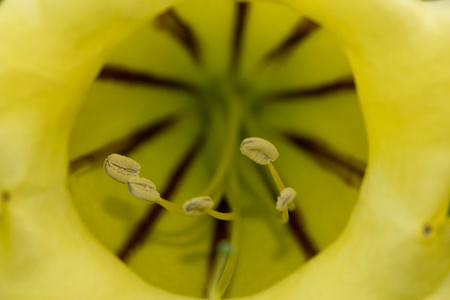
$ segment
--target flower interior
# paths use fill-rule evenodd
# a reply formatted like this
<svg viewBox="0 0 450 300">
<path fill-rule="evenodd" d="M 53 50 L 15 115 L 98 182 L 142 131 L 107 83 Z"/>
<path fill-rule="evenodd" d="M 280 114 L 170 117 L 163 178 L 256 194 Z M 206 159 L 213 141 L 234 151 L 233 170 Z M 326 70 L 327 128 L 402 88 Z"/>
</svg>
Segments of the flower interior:
<svg viewBox="0 0 450 300">
<path fill-rule="evenodd" d="M 355 202 L 366 165 L 367 148 L 365 130 L 349 65 L 332 35 L 310 19 L 285 6 L 273 3 L 235 3 L 224 1 L 193 0 L 184 2 L 164 12 L 122 43 L 113 53 L 93 84 L 71 135 L 70 158 L 70 185 L 76 207 L 84 223 L 99 241 L 140 276 L 151 284 L 178 294 L 201 297 L 217 293 L 229 297 L 246 296 L 260 291 L 284 278 L 333 242 L 345 227 Z M 131 192 L 139 188 L 157 191 L 166 202 L 149 203 L 135 199 L 125 186 L 109 178 L 103 171 L 103 162 L 113 152 L 138 161 L 141 167 L 139 177 L 150 179 L 157 188 L 145 181 L 127 181 Z M 241 141 L 249 137 L 261 137 L 273 143 L 279 151 L 279 158 L 267 167 L 255 164 L 239 152 Z M 183 216 L 182 205 L 195 197 L 210 197 L 214 205 L 190 216 Z M 277 197 L 291 201 L 292 191 L 279 192 L 286 186 L 298 193 L 291 204 L 276 204 Z M 209 215 L 208 211 L 223 213 L 226 220 Z"/>
</svg>

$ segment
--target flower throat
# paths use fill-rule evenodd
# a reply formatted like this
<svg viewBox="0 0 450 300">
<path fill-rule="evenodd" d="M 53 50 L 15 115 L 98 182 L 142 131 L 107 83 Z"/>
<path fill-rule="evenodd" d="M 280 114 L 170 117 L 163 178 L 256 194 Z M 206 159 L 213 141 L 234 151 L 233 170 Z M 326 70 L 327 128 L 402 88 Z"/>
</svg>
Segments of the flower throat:
<svg viewBox="0 0 450 300">
<path fill-rule="evenodd" d="M 188 217 L 197 217 L 207 214 L 214 218 L 225 221 L 234 221 L 235 225 L 232 228 L 232 236 L 231 241 L 225 240 L 220 241 L 217 246 L 218 259 L 215 263 L 212 276 L 207 293 L 209 299 L 220 299 L 225 292 L 231 279 L 236 263 L 236 251 L 239 247 L 239 242 L 237 228 L 239 221 L 239 206 L 237 201 L 230 201 L 231 212 L 220 212 L 215 209 L 216 205 L 213 199 L 224 199 L 225 188 L 227 184 L 227 176 L 231 171 L 234 141 L 237 131 L 237 115 L 231 114 L 229 136 L 223 149 L 219 163 L 212 178 L 202 194 L 186 201 L 182 204 L 173 203 L 161 197 L 154 183 L 150 180 L 139 176 L 141 168 L 140 164 L 130 158 L 117 154 L 112 154 L 107 157 L 104 163 L 104 169 L 107 175 L 119 182 L 127 185 L 129 192 L 136 198 L 152 204 L 158 204 L 173 213 Z M 297 192 L 291 187 L 285 187 L 272 162 L 278 158 L 279 154 L 277 148 L 271 143 L 261 138 L 252 137 L 242 140 L 240 147 L 241 153 L 256 163 L 262 165 L 267 165 L 280 193 L 277 199 L 275 209 L 281 213 L 281 223 L 287 223 L 289 219 L 289 210 L 295 209 L 294 201 Z M 231 112 L 237 113 L 237 107 L 231 107 Z"/>
</svg>

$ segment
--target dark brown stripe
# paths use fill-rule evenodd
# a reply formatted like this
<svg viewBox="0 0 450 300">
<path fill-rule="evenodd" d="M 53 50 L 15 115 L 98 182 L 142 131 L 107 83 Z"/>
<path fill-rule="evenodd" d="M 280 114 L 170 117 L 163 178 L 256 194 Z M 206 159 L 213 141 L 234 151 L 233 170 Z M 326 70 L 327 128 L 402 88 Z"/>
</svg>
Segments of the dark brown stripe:
<svg viewBox="0 0 450 300">
<path fill-rule="evenodd" d="M 195 62 L 200 63 L 201 61 L 201 54 L 198 40 L 194 32 L 191 28 L 185 21 L 181 19 L 173 8 L 167 11 L 156 18 L 154 21 L 155 26 L 160 29 L 166 32 L 171 36 L 185 48 L 191 56 Z"/>
<path fill-rule="evenodd" d="M 303 215 L 298 206 L 294 211 L 289 213 L 289 220 L 288 224 L 292 233 L 295 236 L 298 243 L 306 257 L 307 260 L 313 257 L 319 253 L 319 251 L 311 238 L 307 233 L 305 228 L 305 224 L 303 219 Z"/>
<path fill-rule="evenodd" d="M 237 2 L 235 5 L 236 16 L 235 21 L 233 36 L 231 58 L 231 70 L 236 71 L 240 63 L 242 48 L 243 39 L 246 22 L 250 5 L 249 3 L 241 2 Z"/>
<path fill-rule="evenodd" d="M 354 81 L 352 77 L 345 77 L 337 80 L 317 87 L 296 89 L 287 90 L 273 93 L 267 96 L 266 100 L 283 101 L 288 101 L 297 100 L 303 97 L 317 96 L 321 96 L 332 93 L 343 91 L 355 91 L 355 85 Z"/>
<path fill-rule="evenodd" d="M 156 137 L 164 132 L 174 125 L 181 117 L 177 115 L 173 115 L 163 119 L 127 136 L 124 138 L 113 142 L 92 152 L 77 158 L 71 161 L 69 167 L 69 172 L 72 173 L 86 166 L 89 166 L 93 168 L 100 167 L 108 155 L 112 153 L 119 153 L 125 155 L 138 147 L 144 142 Z"/>
<path fill-rule="evenodd" d="M 216 224 L 214 232 L 214 236 L 211 243 L 209 253 L 208 261 L 207 265 L 205 285 L 204 284 L 203 293 L 204 297 L 208 297 L 208 289 L 210 285 L 212 278 L 214 270 L 215 263 L 217 258 L 217 250 L 218 244 L 222 241 L 226 240 L 230 240 L 230 234 L 227 225 L 228 221 L 225 221 L 216 219 Z M 230 212 L 227 200 L 224 196 L 221 201 L 217 209 L 218 211 L 225 212 Z"/>
<path fill-rule="evenodd" d="M 129 235 L 116 252 L 116 255 L 125 262 L 129 260 L 132 255 L 138 251 L 140 246 L 143 244 L 150 234 L 152 229 L 154 228 L 165 209 L 158 205 L 154 205 L 149 208 L 144 216 L 136 225 Z M 181 182 L 183 178 L 199 153 L 204 143 L 203 136 L 201 136 L 195 140 L 191 147 L 174 170 L 167 185 L 161 195 L 164 199 L 169 199 Z"/>
<path fill-rule="evenodd" d="M 133 84 L 138 84 L 150 86 L 155 87 L 172 89 L 196 94 L 198 92 L 198 88 L 193 85 L 193 84 L 176 79 L 166 78 L 143 72 L 138 70 L 134 70 L 121 66 L 114 65 L 108 64 L 102 69 L 97 78 L 99 80 L 106 81 L 110 80 L 124 83 Z"/>
<path fill-rule="evenodd" d="M 360 185 L 365 173 L 366 163 L 355 158 L 338 152 L 327 145 L 323 142 L 297 134 L 290 132 L 283 132 L 282 134 L 294 145 L 298 148 L 304 151 L 314 159 L 320 166 L 336 175 L 337 176 L 348 185 L 352 187 L 359 188 Z"/>
<path fill-rule="evenodd" d="M 268 62 L 277 59 L 286 57 L 289 54 L 298 46 L 308 37 L 319 28 L 319 25 L 312 21 L 306 18 L 302 18 L 295 26 L 291 33 L 287 37 L 282 43 L 277 46 L 272 50 L 263 58 L 263 62 Z"/>
<path fill-rule="evenodd" d="M 130 234 L 122 244 L 116 252 L 116 256 L 123 261 L 127 262 L 130 258 L 143 244 L 150 233 L 150 232 L 154 227 L 164 211 L 164 208 L 159 205 L 154 205 L 149 208 L 144 216 L 136 225 Z"/>
<path fill-rule="evenodd" d="M 319 249 L 315 245 L 313 239 L 308 235 L 305 224 L 303 218 L 302 213 L 297 206 L 295 212 L 289 214 L 289 221 L 287 224 L 298 245 L 301 252 L 309 259 L 319 253 Z M 261 177 L 265 184 L 270 190 L 270 192 L 275 204 L 279 193 L 273 181 L 270 177 L 267 172 L 263 172 L 260 167 L 258 169 Z"/>
</svg>

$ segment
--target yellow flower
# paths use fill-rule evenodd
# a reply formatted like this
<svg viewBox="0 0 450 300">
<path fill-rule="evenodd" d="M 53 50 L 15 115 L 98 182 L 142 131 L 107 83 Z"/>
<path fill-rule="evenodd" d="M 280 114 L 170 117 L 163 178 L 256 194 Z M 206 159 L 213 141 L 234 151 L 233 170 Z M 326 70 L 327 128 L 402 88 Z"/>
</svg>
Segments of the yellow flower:
<svg viewBox="0 0 450 300">
<path fill-rule="evenodd" d="M 72 167 L 71 188 L 76 206 L 85 224 L 110 251 L 115 253 L 143 278 L 153 285 L 184 295 L 206 296 L 216 260 L 215 244 L 222 240 L 231 240 L 238 261 L 226 297 L 252 295 L 286 277 L 312 256 L 332 242 L 342 230 L 355 200 L 363 172 L 366 148 L 364 130 L 348 64 L 329 33 L 291 9 L 280 5 L 263 3 L 243 4 L 224 2 L 187 1 L 158 17 L 116 49 L 94 84 L 73 131 L 71 147 Z M 162 211 L 159 206 L 135 201 L 125 187 L 107 177 L 101 167 L 107 155 L 114 152 L 128 155 L 141 164 L 141 176 L 152 180 L 163 197 L 180 204 L 195 196 L 211 196 L 221 210 L 238 211 L 238 220 L 231 222 L 219 222 L 207 216 L 192 219 Z M 298 191 L 296 210 L 290 213 L 290 223 L 282 225 L 275 206 L 278 191 L 266 169 L 255 165 L 239 153 L 240 139 L 253 135 L 265 137 L 274 142 L 280 150 L 280 157 L 274 163 L 285 183 Z M 240 39 L 240 47 L 233 47 L 232 40 Z"/>
<path fill-rule="evenodd" d="M 333 242 L 345 224 L 357 190 L 346 185 L 358 185 L 364 169 L 347 155 L 365 158 L 364 134 L 352 91 L 330 97 L 330 104 L 292 103 L 274 101 L 293 94 L 280 93 L 300 84 L 303 97 L 325 90 L 317 87 L 351 87 L 351 81 L 341 79 L 349 69 L 325 31 L 320 30 L 297 56 L 282 51 L 290 50 L 278 32 L 287 32 L 302 17 L 294 11 L 272 4 L 242 4 L 189 1 L 158 17 L 159 31 L 145 23 L 174 3 L 148 0 L 91 2 L 23 1 L 4 0 L 0 5 L 0 135 L 2 139 L 0 170 L 0 299 L 187 299 L 204 294 L 220 255 L 214 250 L 220 238 L 232 244 L 227 263 L 236 268 L 228 294 L 254 299 L 445 299 L 447 274 L 449 269 L 447 214 L 450 191 L 449 105 L 445 105 L 448 79 L 445 4 L 441 2 L 369 1 L 363 4 L 356 1 L 295 0 L 288 3 L 311 16 L 335 33 L 350 61 L 357 83 L 369 140 L 369 169 L 347 229 Z M 206 188 L 222 210 L 233 210 L 239 217 L 226 225 L 207 216 L 187 218 L 161 212 L 135 200 L 98 168 L 109 152 L 128 152 L 143 165 L 141 171 L 177 203 L 199 195 Z M 276 163 L 284 180 L 298 190 L 297 209 L 291 213 L 290 225 L 281 224 L 273 200 L 273 184 L 264 179 L 264 172 L 239 155 L 239 139 L 251 134 L 267 137 L 279 147 L 280 158 Z M 128 239 L 138 223 L 145 226 L 145 220 L 158 223 L 141 249 Z M 143 25 L 141 30 L 113 53 L 90 92 L 86 105 L 79 111 L 86 92 L 115 44 Z M 338 125 L 314 120 L 319 111 L 326 118 L 346 121 Z M 313 23 L 304 19 L 297 29 L 306 33 L 316 29 Z M 195 43 L 184 18 L 204 37 Z M 142 276 L 138 276 L 111 253 L 115 252 Z M 135 82 L 169 87 L 149 90 Z M 331 243 L 328 248 L 299 268 L 302 262 Z M 334 147 L 325 147 L 312 136 L 324 138 Z M 320 63 L 303 61 L 319 52 Z M 298 230 L 303 234 L 297 241 L 289 232 Z M 158 72 L 163 78 L 149 76 L 148 71 Z M 231 54 L 221 49 L 233 44 Z M 207 127 L 209 135 L 196 135 Z M 116 81 L 130 81 L 128 88 Z M 69 159 L 71 170 L 70 181 L 67 176 Z M 295 57 L 287 65 L 285 56 Z"/>
</svg>

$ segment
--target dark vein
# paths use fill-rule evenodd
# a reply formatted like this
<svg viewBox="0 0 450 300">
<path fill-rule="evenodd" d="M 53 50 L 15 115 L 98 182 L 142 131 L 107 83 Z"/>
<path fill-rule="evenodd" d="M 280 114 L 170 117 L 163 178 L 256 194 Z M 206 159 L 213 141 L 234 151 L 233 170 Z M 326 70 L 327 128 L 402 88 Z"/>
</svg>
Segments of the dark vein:
<svg viewBox="0 0 450 300">
<path fill-rule="evenodd" d="M 298 207 L 297 207 L 294 213 L 289 213 L 289 222 L 287 223 L 298 245 L 301 252 L 305 254 L 307 260 L 319 253 L 319 250 L 316 246 L 312 238 L 308 235 L 305 224 L 303 218 L 303 214 Z M 279 193 L 273 181 L 270 177 L 267 172 L 262 172 L 259 167 L 259 173 L 266 186 L 269 188 L 271 195 L 275 203 Z"/>
<path fill-rule="evenodd" d="M 355 85 L 354 81 L 352 77 L 344 77 L 332 82 L 321 85 L 316 87 L 308 88 L 291 89 L 289 90 L 281 91 L 270 94 L 266 97 L 267 100 L 280 101 L 289 101 L 298 100 L 303 97 L 318 96 L 323 96 L 327 94 L 343 91 L 355 91 Z"/>
<path fill-rule="evenodd" d="M 312 239 L 307 233 L 305 229 L 305 224 L 302 213 L 298 207 L 294 212 L 289 213 L 289 220 L 288 224 L 292 233 L 295 236 L 299 246 L 300 246 L 306 256 L 306 259 L 310 259 L 319 253 L 319 251 L 314 243 Z"/>
<path fill-rule="evenodd" d="M 282 134 L 294 145 L 298 148 L 304 151 L 314 159 L 320 166 L 336 175 L 337 176 L 348 185 L 352 187 L 359 188 L 360 185 L 365 173 L 366 163 L 348 155 L 340 153 L 323 142 L 291 132 L 283 132 Z"/>
<path fill-rule="evenodd" d="M 286 57 L 288 55 L 308 37 L 319 28 L 319 25 L 312 21 L 306 18 L 302 18 L 295 26 L 290 34 L 281 43 L 272 50 L 263 58 L 263 62 L 269 62 L 278 59 Z"/>
<path fill-rule="evenodd" d="M 161 134 L 166 131 L 182 118 L 178 115 L 171 115 L 155 123 L 153 123 L 144 128 L 129 135 L 119 140 L 114 141 L 96 150 L 71 161 L 69 167 L 69 172 L 72 173 L 86 166 L 97 167 L 101 165 L 107 156 L 113 153 L 119 153 L 123 155 L 127 155 L 130 152 L 135 149 L 143 143 Z"/>
<path fill-rule="evenodd" d="M 126 262 L 139 248 L 144 243 L 164 211 L 165 211 L 160 205 L 154 205 L 149 208 L 144 216 L 139 220 L 134 228 L 116 252 L 116 255 L 122 260 Z M 164 189 L 161 195 L 164 199 L 169 199 L 181 182 L 183 178 L 199 153 L 204 144 L 203 135 L 197 138 L 176 167 L 170 177 L 169 183 Z"/>
<path fill-rule="evenodd" d="M 213 238 L 210 245 L 209 255 L 208 260 L 206 274 L 206 279 L 203 291 L 204 296 L 207 297 L 208 295 L 208 289 L 210 285 L 213 276 L 214 268 L 217 257 L 217 250 L 218 244 L 222 241 L 226 240 L 230 240 L 230 234 L 227 227 L 228 222 L 222 220 L 216 219 L 216 224 Z M 217 209 L 217 210 L 223 212 L 230 212 L 230 208 L 229 208 L 227 199 L 223 197 Z"/>
<path fill-rule="evenodd" d="M 195 62 L 200 63 L 201 61 L 201 53 L 198 40 L 194 32 L 190 26 L 183 20 L 177 14 L 174 9 L 170 9 L 159 16 L 154 20 L 156 27 L 166 32 L 171 36 L 185 48 L 191 56 Z"/>
<path fill-rule="evenodd" d="M 163 76 L 157 76 L 143 71 L 131 69 L 121 66 L 106 64 L 99 74 L 97 78 L 99 80 L 106 81 L 110 80 L 124 83 L 133 84 L 138 84 L 155 87 L 164 88 L 187 92 L 192 94 L 196 94 L 198 92 L 198 88 L 193 85 L 193 84 L 176 79 L 161 77 Z"/>
<path fill-rule="evenodd" d="M 251 4 L 242 2 L 237 2 L 239 3 L 235 3 L 236 16 L 235 21 L 233 35 L 232 47 L 230 67 L 233 72 L 237 70 L 240 63 L 242 48 L 244 32 L 249 9 Z"/>
</svg>

